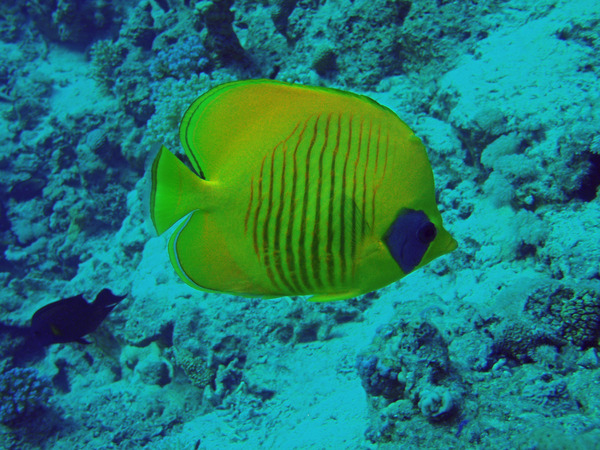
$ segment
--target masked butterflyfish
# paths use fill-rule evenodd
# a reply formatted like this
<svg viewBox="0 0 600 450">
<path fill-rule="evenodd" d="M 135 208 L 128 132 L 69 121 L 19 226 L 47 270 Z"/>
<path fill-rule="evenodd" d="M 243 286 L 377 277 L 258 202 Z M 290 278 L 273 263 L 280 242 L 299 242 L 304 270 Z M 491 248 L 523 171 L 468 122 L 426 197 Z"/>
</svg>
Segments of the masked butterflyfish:
<svg viewBox="0 0 600 450">
<path fill-rule="evenodd" d="M 243 296 L 272 298 L 284 296 L 311 295 L 311 300 L 322 301 L 351 298 L 383 287 L 456 248 L 456 242 L 444 228 L 436 203 L 432 170 L 423 143 L 396 114 L 368 97 L 330 88 L 305 86 L 269 80 L 248 80 L 225 84 L 208 91 L 193 102 L 183 117 L 179 133 L 182 144 L 195 173 L 163 146 L 155 158 L 152 168 L 151 219 L 159 235 L 180 221 L 167 244 L 171 261 L 181 279 L 194 288 Z"/>
</svg>

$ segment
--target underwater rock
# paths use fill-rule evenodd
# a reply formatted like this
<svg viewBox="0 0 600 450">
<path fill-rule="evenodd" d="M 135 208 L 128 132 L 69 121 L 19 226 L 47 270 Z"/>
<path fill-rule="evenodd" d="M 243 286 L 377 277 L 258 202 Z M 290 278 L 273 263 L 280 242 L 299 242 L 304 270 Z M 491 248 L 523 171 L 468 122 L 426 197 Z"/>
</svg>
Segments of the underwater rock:
<svg viewBox="0 0 600 450">
<path fill-rule="evenodd" d="M 461 394 L 463 390 L 457 374 L 450 364 L 448 349 L 440 333 L 431 323 L 424 321 L 408 322 L 401 320 L 380 328 L 370 348 L 358 356 L 357 369 L 364 389 L 370 397 L 384 397 L 387 401 L 384 405 L 408 398 L 429 421 L 442 421 L 448 419 L 458 412 Z M 372 405 L 380 404 L 374 401 Z"/>
<path fill-rule="evenodd" d="M 362 310 L 367 308 L 371 297 L 368 293 L 359 300 L 351 300 L 344 302 L 337 302 L 314 304 L 303 302 L 295 302 L 292 308 L 287 312 L 283 318 L 273 318 L 269 328 L 276 340 L 282 343 L 303 343 L 328 340 L 335 337 L 335 325 L 355 321 L 363 321 Z"/>
<path fill-rule="evenodd" d="M 22 35 L 28 21 L 26 14 L 22 10 L 20 3 L 16 1 L 12 2 L 7 1 L 2 3 L 0 11 L 0 15 L 3 19 L 3 23 L 0 27 L 0 39 L 5 42 L 17 42 Z"/>
<path fill-rule="evenodd" d="M 251 338 L 247 336 L 243 337 L 238 334 L 231 334 L 226 330 L 215 330 L 210 328 L 210 322 L 201 310 L 194 308 L 189 313 L 177 320 L 173 332 L 173 351 L 176 363 L 186 374 L 191 384 L 204 391 L 204 395 L 211 405 L 218 406 L 232 392 L 236 389 L 242 380 L 243 373 L 247 358 L 246 347 Z M 246 330 L 239 328 L 240 333 L 250 333 Z"/>
<path fill-rule="evenodd" d="M 34 136 L 39 133 L 34 133 L 28 134 L 27 131 L 37 129 L 46 120 L 50 109 L 50 98 L 54 89 L 54 80 L 48 77 L 39 69 L 25 77 L 25 72 L 21 65 L 26 65 L 25 61 L 17 63 L 17 68 L 13 67 L 8 68 L 9 73 L 8 78 L 7 88 L 10 88 L 8 99 L 12 105 L 12 109 L 6 112 L 5 117 L 13 122 L 14 130 L 15 134 L 24 134 L 28 137 Z M 27 148 L 28 152 L 35 154 L 36 159 L 39 158 L 41 149 L 38 147 L 29 147 L 29 141 L 26 139 L 22 145 Z M 39 134 L 47 133 L 47 130 L 40 130 Z"/>
<path fill-rule="evenodd" d="M 0 378 L 0 422 L 6 425 L 13 426 L 30 419 L 34 416 L 41 413 L 48 407 L 48 403 L 52 393 L 50 381 L 44 377 L 40 376 L 37 370 L 33 368 L 22 368 L 16 367 L 3 372 Z"/>
<path fill-rule="evenodd" d="M 600 368 L 600 358 L 598 352 L 595 348 L 590 348 L 585 351 L 583 355 L 577 360 L 577 364 L 583 367 L 590 369 L 595 369 Z"/>
<path fill-rule="evenodd" d="M 3 201 L 0 201 L 0 232 L 8 231 L 11 227 L 11 225 L 7 215 L 6 208 Z"/>
<path fill-rule="evenodd" d="M 334 50 L 329 48 L 320 48 L 315 53 L 314 60 L 312 66 L 317 73 L 318 74 L 323 77 L 327 76 L 338 70 L 337 61 L 337 56 Z"/>
<path fill-rule="evenodd" d="M 155 27 L 155 23 L 152 14 L 152 4 L 148 1 L 142 1 L 135 7 L 122 28 L 120 34 L 121 37 L 130 41 L 136 46 L 140 47 L 145 50 L 150 50 L 154 40 L 158 32 Z"/>
<path fill-rule="evenodd" d="M 389 323 L 379 328 L 372 344 L 358 356 L 356 367 L 363 387 L 366 391 L 370 413 L 370 424 L 365 433 L 365 438 L 374 443 L 403 442 L 407 435 L 406 429 L 410 429 L 417 435 L 425 431 L 427 422 L 448 426 L 455 424 L 460 414 L 468 414 L 466 403 L 466 388 L 457 370 L 450 361 L 447 345 L 438 329 L 428 321 L 421 319 L 408 321 L 396 318 Z"/>
<path fill-rule="evenodd" d="M 481 161 L 484 166 L 492 169 L 494 168 L 494 164 L 500 157 L 517 153 L 521 144 L 521 140 L 516 133 L 508 133 L 510 134 L 502 135 L 486 146 L 481 155 Z"/>
<path fill-rule="evenodd" d="M 25 180 L 18 182 L 12 186 L 9 192 L 9 196 L 20 202 L 25 202 L 41 195 L 43 190 L 48 180 L 42 176 L 37 175 L 33 175 Z"/>
<path fill-rule="evenodd" d="M 594 106 L 586 100 L 591 94 L 593 81 L 581 83 L 582 72 L 577 68 L 590 59 L 588 49 L 584 46 L 575 48 L 559 37 L 566 19 L 558 12 L 551 18 L 534 18 L 525 25 L 508 30 L 494 30 L 476 43 L 472 56 L 464 57 L 458 66 L 445 74 L 440 80 L 437 99 L 431 108 L 456 128 L 467 152 L 466 164 L 476 167 L 482 162 L 487 168 L 491 167 L 514 187 L 513 206 L 533 210 L 547 204 L 563 202 L 578 196 L 582 183 L 591 184 L 586 178 L 593 161 L 586 153 L 590 147 L 596 130 Z M 530 62 L 527 55 L 538 54 L 538 64 L 531 65 L 532 70 L 525 74 L 519 69 Z M 595 194 L 586 187 L 581 194 L 588 202 Z M 497 58 L 499 50 L 508 57 Z M 550 95 L 538 95 L 543 91 Z"/>
<path fill-rule="evenodd" d="M 12 225 L 12 229 L 19 244 L 24 246 L 30 244 L 37 239 L 45 236 L 49 229 L 49 221 L 47 217 L 40 217 L 40 211 L 43 211 L 45 201 L 41 199 L 33 199 L 29 201 L 15 204 L 10 209 L 9 218 Z"/>
<path fill-rule="evenodd" d="M 367 393 L 372 396 L 380 396 L 392 400 L 397 400 L 403 396 L 406 383 L 404 379 L 398 379 L 398 373 L 391 368 L 381 364 L 377 356 L 373 355 L 368 356 L 364 355 L 359 355 L 357 361 L 357 370 L 363 387 Z"/>
<path fill-rule="evenodd" d="M 555 208 L 544 216 L 544 222 L 548 235 L 545 240 L 545 244 L 539 251 L 539 256 L 548 266 L 553 278 L 560 280 L 589 280 L 594 284 L 600 277 L 600 240 L 595 232 L 600 221 L 600 202 L 593 201 L 586 203 L 579 203 L 573 208 Z"/>
<path fill-rule="evenodd" d="M 206 43 L 207 48 L 211 51 L 215 53 L 216 59 L 224 65 L 238 64 L 247 65 L 248 63 L 245 53 L 233 28 L 233 24 L 235 17 L 231 9 L 233 5 L 233 0 L 204 0 L 196 3 L 195 10 L 199 24 L 205 27 L 208 32 Z"/>
<path fill-rule="evenodd" d="M 153 342 L 145 347 L 125 346 L 121 352 L 120 360 L 122 365 L 131 370 L 144 384 L 153 385 L 164 386 L 171 382 L 173 375 L 173 368 L 170 362 L 161 355 L 161 351 L 156 342 Z"/>
<path fill-rule="evenodd" d="M 98 35 L 108 32 L 116 26 L 116 18 L 117 12 L 112 2 L 100 0 L 81 1 L 71 0 L 33 0 L 26 3 L 27 11 L 42 34 L 52 41 L 64 42 L 84 46 L 91 42 Z"/>
<path fill-rule="evenodd" d="M 296 58 L 305 60 L 308 55 L 313 55 L 313 66 L 316 72 L 323 75 L 331 75 L 339 68 L 340 77 L 344 78 L 349 84 L 363 86 L 374 86 L 385 76 L 400 70 L 402 63 L 399 53 L 402 27 L 411 7 L 411 1 L 384 2 L 375 9 L 369 0 L 361 0 L 350 3 L 346 11 L 337 10 L 333 11 L 330 4 L 321 5 L 301 2 L 294 8 L 287 21 L 286 30 L 286 37 L 295 44 Z M 334 43 L 335 53 L 331 51 L 320 55 L 314 51 L 315 43 L 320 41 Z M 362 48 L 361 52 L 353 51 L 357 48 Z"/>
<path fill-rule="evenodd" d="M 282 35 L 287 37 L 287 30 L 289 17 L 298 3 L 298 0 L 275 0 L 273 6 L 273 10 L 271 14 L 272 19 L 276 29 Z"/>
<path fill-rule="evenodd" d="M 310 305 L 300 303 L 286 315 L 287 323 L 282 325 L 281 331 L 289 329 L 294 331 L 292 333 L 291 341 L 295 343 L 302 343 L 326 340 L 331 337 L 331 330 L 334 324 L 333 321 L 328 314 L 322 313 L 317 309 L 309 307 Z M 280 333 L 280 338 L 283 336 Z"/>
<path fill-rule="evenodd" d="M 431 389 L 425 389 L 419 393 L 419 397 L 418 406 L 422 414 L 429 419 L 433 421 L 443 420 L 452 413 L 456 402 L 452 394 L 447 388 L 436 386 Z"/>
</svg>

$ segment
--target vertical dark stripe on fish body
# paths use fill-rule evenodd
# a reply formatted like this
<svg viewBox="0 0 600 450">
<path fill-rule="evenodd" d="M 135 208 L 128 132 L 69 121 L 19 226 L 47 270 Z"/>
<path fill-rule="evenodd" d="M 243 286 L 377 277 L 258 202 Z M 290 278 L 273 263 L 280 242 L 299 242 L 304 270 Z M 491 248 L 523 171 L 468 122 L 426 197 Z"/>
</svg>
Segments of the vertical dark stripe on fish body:
<svg viewBox="0 0 600 450">
<path fill-rule="evenodd" d="M 382 149 L 383 167 L 381 175 L 377 174 L 377 171 L 374 173 L 377 178 L 375 182 L 374 181 L 372 200 L 372 226 L 376 225 L 375 224 L 376 208 L 376 198 L 379 188 L 383 182 L 387 168 L 389 149 L 389 128 L 386 134 L 386 147 L 384 152 Z M 380 140 L 378 138 L 378 148 L 380 144 Z"/>
<path fill-rule="evenodd" d="M 274 172 L 274 156 L 272 153 L 270 160 L 271 160 L 268 184 L 268 199 L 266 215 L 262 225 L 262 235 L 263 239 L 262 246 L 263 260 L 266 270 L 268 276 L 274 287 L 278 287 L 278 284 L 275 279 L 271 266 L 271 256 L 269 253 L 270 240 L 269 242 L 270 235 L 269 230 L 273 205 Z"/>
<path fill-rule="evenodd" d="M 310 290 L 314 289 L 313 285 L 310 281 L 307 264 L 308 260 L 307 250 L 305 245 L 306 239 L 306 225 L 309 191 L 311 186 L 309 182 L 310 178 L 310 163 L 312 151 L 317 136 L 320 117 L 320 114 L 316 118 L 312 137 L 305 158 L 305 173 L 302 206 L 302 212 L 300 218 L 299 257 L 299 267 L 302 280 L 305 286 Z"/>
<path fill-rule="evenodd" d="M 310 119 L 307 119 L 304 124 L 297 139 L 296 145 L 292 154 L 292 178 L 289 219 L 287 223 L 286 238 L 285 247 L 287 252 L 286 257 L 287 270 L 292 283 L 297 293 L 302 292 L 302 287 L 300 283 L 298 271 L 296 265 L 296 261 L 295 254 L 301 250 L 295 248 L 294 230 L 296 226 L 296 193 L 298 181 L 297 164 L 297 157 L 298 149 L 302 141 Z"/>
<path fill-rule="evenodd" d="M 373 173 L 373 180 L 371 198 L 371 227 L 374 227 L 375 223 L 375 201 L 376 193 L 379 187 L 379 185 L 375 177 L 377 177 L 380 154 L 381 136 L 381 124 L 379 124 L 377 134 L 377 140 L 376 147 L 377 149 L 376 154 L 375 167 Z"/>
<path fill-rule="evenodd" d="M 366 160 L 364 164 L 363 185 L 362 208 L 361 238 L 361 240 L 364 239 L 366 231 L 366 219 L 367 213 L 366 209 L 367 203 L 367 187 L 368 167 L 369 163 L 371 146 L 372 134 L 372 124 L 370 121 L 369 126 L 369 132 L 366 153 Z"/>
<path fill-rule="evenodd" d="M 391 139 L 388 130 L 379 123 L 357 118 L 341 113 L 330 113 L 324 123 L 319 115 L 298 123 L 288 137 L 276 145 L 270 153 L 271 162 L 263 158 L 259 177 L 251 181 L 250 198 L 244 226 L 247 233 L 252 221 L 254 249 L 265 268 L 268 277 L 275 288 L 288 293 L 311 293 L 343 284 L 353 273 L 358 244 L 364 239 L 370 227 L 374 227 L 376 212 L 376 194 L 386 173 Z M 343 161 L 339 152 L 344 152 Z M 315 146 L 320 148 L 318 155 Z"/>
<path fill-rule="evenodd" d="M 385 176 L 387 168 L 389 151 L 390 139 L 390 132 L 388 128 L 386 135 L 386 146 L 384 164 L 383 172 L 380 183 L 382 182 Z"/>
<path fill-rule="evenodd" d="M 356 255 L 357 237 L 357 231 L 358 227 L 357 220 L 357 188 L 358 182 L 357 177 L 362 145 L 364 124 L 364 120 L 361 118 L 360 124 L 356 158 L 354 166 L 352 189 L 352 213 L 351 246 L 351 259 L 354 261 Z"/>
<path fill-rule="evenodd" d="M 374 174 L 377 174 L 378 167 L 380 155 L 380 150 L 381 130 L 381 124 L 379 124 L 377 136 L 376 153 L 375 163 Z"/>
<path fill-rule="evenodd" d="M 324 260 L 326 264 L 327 270 L 328 283 L 331 286 L 335 285 L 334 272 L 335 266 L 337 262 L 335 258 L 336 254 L 333 250 L 334 227 L 339 227 L 339 225 L 334 223 L 333 217 L 335 193 L 335 181 L 336 169 L 335 165 L 339 148 L 341 129 L 341 113 L 338 117 L 337 133 L 335 146 L 333 150 L 331 165 L 331 171 L 330 188 L 327 221 L 327 239 Z"/>
<path fill-rule="evenodd" d="M 347 168 L 352 149 L 352 124 L 353 116 L 351 114 L 348 120 L 348 146 L 345 153 L 342 175 L 342 179 L 340 209 L 340 269 L 340 277 L 343 284 L 346 280 L 347 262 L 346 247 L 346 227 L 348 223 L 346 219 L 346 215 L 345 206 L 347 201 L 346 196 L 346 184 Z"/>
<path fill-rule="evenodd" d="M 265 164 L 266 158 L 266 154 L 262 162 L 261 166 L 260 175 L 258 181 L 258 190 L 256 198 L 257 204 L 254 211 L 253 228 L 253 238 L 254 250 L 257 256 L 261 259 L 261 255 L 259 251 L 258 238 L 258 222 L 260 211 L 262 207 L 262 191 L 264 171 Z"/>
<path fill-rule="evenodd" d="M 329 134 L 329 130 L 331 118 L 331 114 L 330 114 L 325 125 L 324 136 L 324 141 L 319 155 L 318 176 L 318 181 L 317 188 L 315 192 L 316 199 L 314 215 L 315 219 L 313 231 L 311 250 L 311 262 L 313 270 L 313 275 L 316 287 L 323 288 L 323 281 L 321 275 L 321 255 L 319 255 L 321 223 L 321 192 L 323 177 L 323 159 L 328 142 Z"/>
<path fill-rule="evenodd" d="M 296 132 L 299 126 L 299 122 L 288 137 L 273 150 L 272 158 L 281 157 L 281 174 L 277 176 L 280 178 L 279 189 L 279 203 L 275 219 L 275 225 L 273 241 L 273 259 L 275 269 L 280 279 L 288 290 L 288 294 L 296 293 L 298 290 L 290 279 L 291 273 L 284 268 L 281 244 L 281 235 L 282 223 L 288 222 L 288 229 L 291 222 L 289 213 L 284 218 L 284 208 L 286 201 L 286 196 L 289 192 L 292 184 L 286 180 L 286 164 L 288 145 L 290 140 Z M 287 247 L 283 250 L 288 254 L 292 253 L 292 249 Z"/>
<path fill-rule="evenodd" d="M 248 231 L 248 224 L 253 204 L 254 192 L 254 176 L 252 176 L 250 183 L 250 198 L 245 217 L 244 226 L 245 235 Z"/>
<path fill-rule="evenodd" d="M 285 179 L 286 165 L 287 141 L 280 145 L 280 151 L 276 152 L 277 149 L 273 151 L 272 159 L 274 160 L 276 156 L 281 155 L 282 163 L 281 170 L 281 174 L 277 174 L 280 182 L 279 204 L 278 205 L 275 220 L 272 250 L 273 250 L 272 259 L 275 270 L 279 278 L 287 289 L 289 293 L 293 293 L 294 289 L 283 270 L 281 248 L 280 242 L 281 238 L 280 236 L 285 196 Z"/>
</svg>

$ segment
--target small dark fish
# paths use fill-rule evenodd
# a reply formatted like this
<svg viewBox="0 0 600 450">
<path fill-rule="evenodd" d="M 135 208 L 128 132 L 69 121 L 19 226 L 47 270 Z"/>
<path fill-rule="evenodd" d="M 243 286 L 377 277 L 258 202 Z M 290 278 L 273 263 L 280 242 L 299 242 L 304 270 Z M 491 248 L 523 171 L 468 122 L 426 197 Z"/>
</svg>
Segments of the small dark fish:
<svg viewBox="0 0 600 450">
<path fill-rule="evenodd" d="M 460 436 L 463 429 L 469 422 L 469 420 L 467 419 L 463 419 L 458 425 L 457 432 L 456 430 L 455 437 L 459 438 L 458 437 Z"/>
<path fill-rule="evenodd" d="M 42 345 L 49 345 L 55 343 L 77 342 L 84 344 L 90 343 L 82 337 L 95 330 L 118 303 L 127 296 L 116 296 L 108 289 L 103 289 L 96 297 L 93 303 L 88 303 L 81 294 L 51 303 L 41 308 L 34 313 L 31 322 L 32 329 L 36 337 L 41 341 Z"/>
</svg>

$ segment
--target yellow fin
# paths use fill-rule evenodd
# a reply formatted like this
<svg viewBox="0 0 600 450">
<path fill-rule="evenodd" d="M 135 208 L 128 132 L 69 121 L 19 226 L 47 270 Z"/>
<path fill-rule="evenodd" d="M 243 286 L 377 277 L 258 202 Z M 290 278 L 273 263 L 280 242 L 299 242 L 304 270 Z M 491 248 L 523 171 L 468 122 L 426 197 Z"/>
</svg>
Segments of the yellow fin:
<svg viewBox="0 0 600 450">
<path fill-rule="evenodd" d="M 163 146 L 162 146 L 154 160 L 152 167 L 152 179 L 151 202 L 150 210 L 152 221 L 158 234 L 161 234 L 182 218 L 194 210 L 202 208 L 206 205 L 209 183 L 203 180 L 184 165 L 179 159 Z"/>
<path fill-rule="evenodd" d="M 344 111 L 357 115 L 362 114 L 366 106 L 378 108 L 394 120 L 399 120 L 390 110 L 364 96 L 333 89 L 299 85 L 271 80 L 258 79 L 233 82 L 222 85 L 205 93 L 193 102 L 184 115 L 179 132 L 181 141 L 188 157 L 196 171 L 203 173 L 206 179 L 213 181 L 217 180 L 219 174 L 229 175 L 232 170 L 253 160 L 278 144 L 285 135 L 289 134 L 290 125 L 325 111 Z"/>
<path fill-rule="evenodd" d="M 242 294 L 253 286 L 247 279 L 234 260 L 229 252 L 227 238 L 221 231 L 219 225 L 211 218 L 211 214 L 207 214 L 203 211 L 196 210 L 187 215 L 184 220 L 180 223 L 169 240 L 168 248 L 171 262 L 177 273 L 184 282 L 194 288 L 210 292 Z"/>
<path fill-rule="evenodd" d="M 326 302 L 343 300 L 347 300 L 358 296 L 364 294 L 364 292 L 356 291 L 349 291 L 344 293 L 326 294 L 320 294 L 312 296 L 308 300 L 311 302 Z"/>
</svg>

